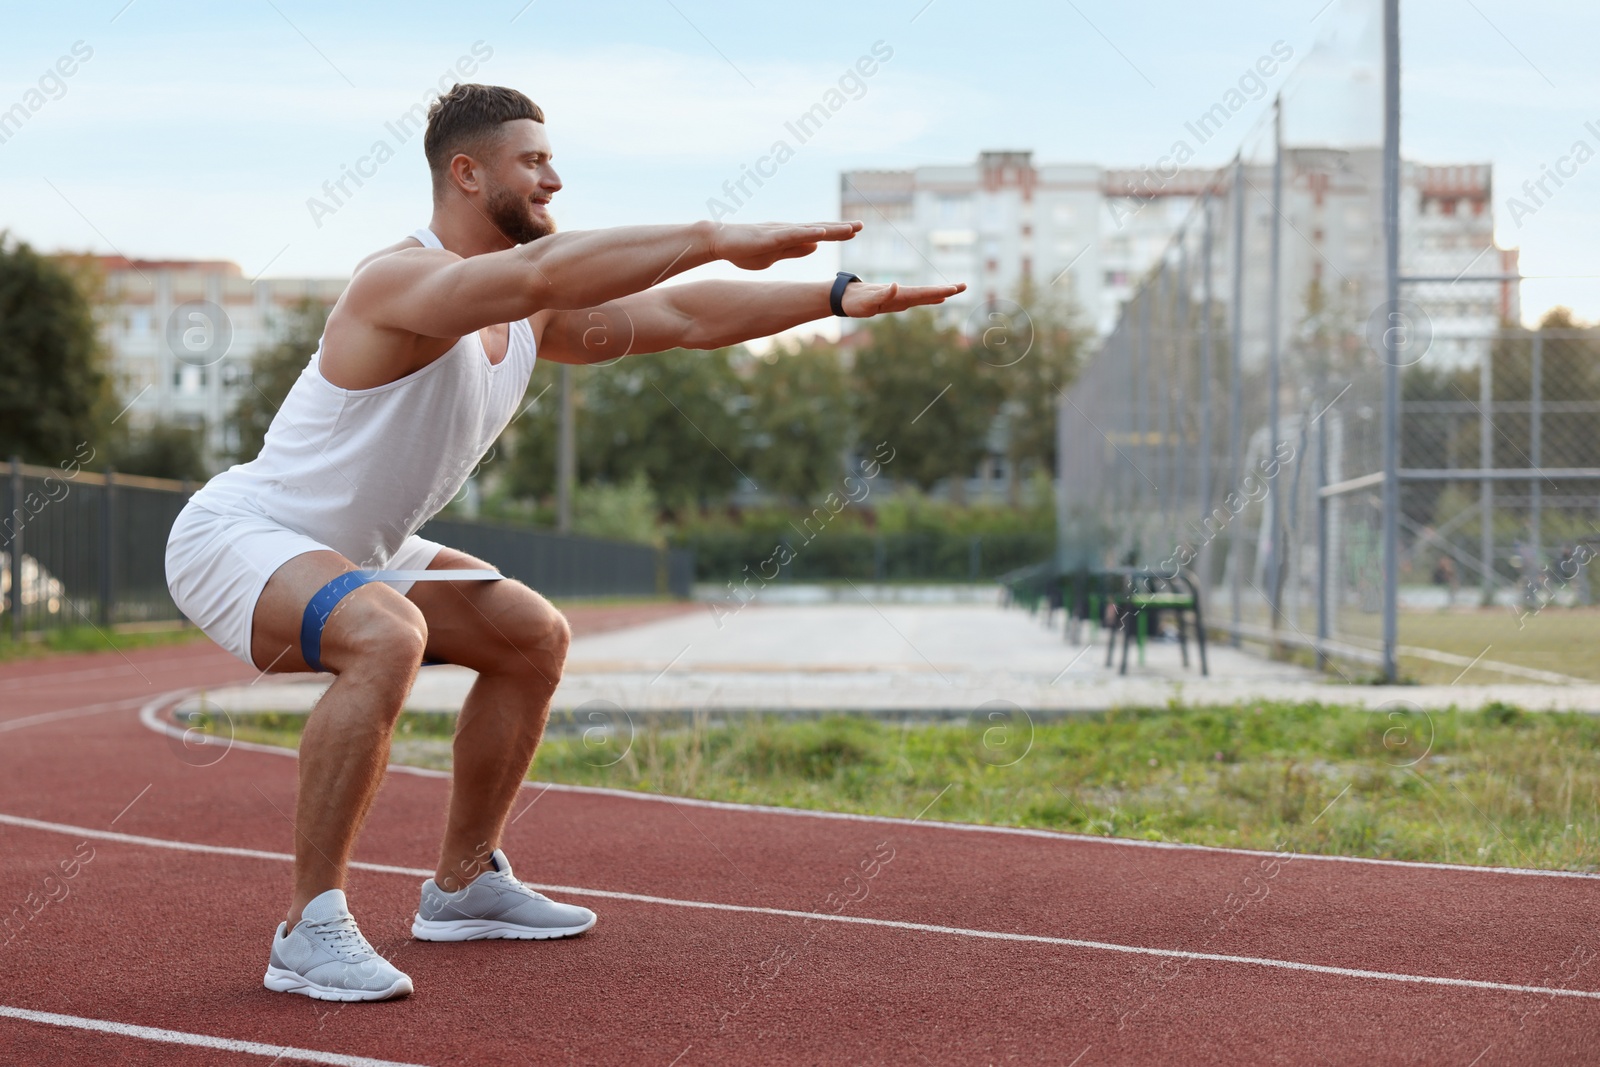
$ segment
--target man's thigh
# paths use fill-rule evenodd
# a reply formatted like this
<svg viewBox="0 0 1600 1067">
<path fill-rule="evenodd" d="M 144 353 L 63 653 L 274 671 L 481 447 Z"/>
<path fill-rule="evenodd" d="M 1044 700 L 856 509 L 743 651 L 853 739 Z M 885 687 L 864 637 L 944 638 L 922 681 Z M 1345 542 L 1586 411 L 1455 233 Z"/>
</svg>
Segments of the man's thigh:
<svg viewBox="0 0 1600 1067">
<path fill-rule="evenodd" d="M 568 633 L 565 618 L 543 595 L 512 579 L 482 581 L 427 581 L 414 583 L 406 597 L 421 610 L 428 627 L 427 657 L 483 672 L 505 669 L 529 669 L 554 681 L 564 654 Z M 447 546 L 438 552 L 427 569 L 494 570 L 490 564 Z"/>
<path fill-rule="evenodd" d="M 356 569 L 355 565 L 334 550 L 305 552 L 279 567 L 268 581 L 256 603 L 252 619 L 251 652 L 257 668 L 274 673 L 311 671 L 301 652 L 301 631 L 307 605 L 315 594 L 339 575 Z M 395 616 L 401 622 L 408 616 L 414 618 L 414 611 L 395 590 L 378 582 L 358 586 L 343 597 L 324 623 L 321 633 L 322 669 L 339 673 L 346 658 L 346 640 L 362 621 L 370 621 L 372 614 Z"/>
</svg>

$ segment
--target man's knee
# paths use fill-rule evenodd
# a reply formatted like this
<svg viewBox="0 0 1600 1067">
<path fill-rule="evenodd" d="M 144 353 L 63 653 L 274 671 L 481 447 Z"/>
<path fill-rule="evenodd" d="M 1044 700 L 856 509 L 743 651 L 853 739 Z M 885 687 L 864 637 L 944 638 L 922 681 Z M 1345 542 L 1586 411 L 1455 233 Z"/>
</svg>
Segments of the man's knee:
<svg viewBox="0 0 1600 1067">
<path fill-rule="evenodd" d="M 326 628 L 324 632 L 324 661 L 342 672 L 355 669 L 409 682 L 411 674 L 420 665 L 426 649 L 428 633 L 426 621 L 420 610 L 404 597 L 395 596 L 381 598 L 350 598 L 336 609 L 328 627 L 338 626 L 331 649 Z"/>
<path fill-rule="evenodd" d="M 553 684 L 559 681 L 565 662 L 571 639 L 570 627 L 564 615 L 542 599 L 519 614 L 512 632 L 508 634 L 513 648 L 504 661 L 506 669 L 520 673 L 526 673 L 538 680 Z"/>
</svg>

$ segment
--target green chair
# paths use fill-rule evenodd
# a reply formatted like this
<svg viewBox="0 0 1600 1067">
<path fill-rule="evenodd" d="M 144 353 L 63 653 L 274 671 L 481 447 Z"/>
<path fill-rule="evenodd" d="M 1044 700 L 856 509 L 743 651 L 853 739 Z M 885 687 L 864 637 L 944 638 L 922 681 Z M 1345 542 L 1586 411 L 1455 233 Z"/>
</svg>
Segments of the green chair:
<svg viewBox="0 0 1600 1067">
<path fill-rule="evenodd" d="M 1171 577 L 1151 571 L 1125 568 L 1115 571 L 1122 578 L 1109 598 L 1109 608 L 1113 615 L 1106 665 L 1111 667 L 1115 658 L 1117 638 L 1121 635 L 1123 643 L 1120 673 L 1127 674 L 1130 646 L 1137 642 L 1139 650 L 1139 664 L 1143 667 L 1150 620 L 1159 620 L 1163 612 L 1171 612 L 1176 620 L 1183 666 L 1189 667 L 1188 642 L 1189 618 L 1192 614 L 1202 676 L 1209 675 L 1201 599 L 1197 587 L 1191 578 L 1181 573 Z"/>
</svg>

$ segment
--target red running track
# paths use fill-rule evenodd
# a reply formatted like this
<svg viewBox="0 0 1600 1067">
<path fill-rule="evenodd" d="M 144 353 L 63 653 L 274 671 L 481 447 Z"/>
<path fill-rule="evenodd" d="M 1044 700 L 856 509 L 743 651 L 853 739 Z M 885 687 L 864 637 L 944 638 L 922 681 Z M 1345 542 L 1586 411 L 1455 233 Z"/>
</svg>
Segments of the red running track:
<svg viewBox="0 0 1600 1067">
<path fill-rule="evenodd" d="M 275 751 L 192 749 L 142 722 L 182 690 L 250 679 L 250 672 L 211 645 L 35 661 L 0 669 L 0 906 L 12 916 L 0 933 L 0 1063 L 441 1064 L 985 1063 L 1122 1064 L 1353 1063 L 1556 1064 L 1600 1062 L 1600 945 L 1592 932 L 1600 881 L 1589 877 L 1277 856 L 893 820 L 840 817 L 533 785 L 505 844 L 521 876 L 595 908 L 602 918 L 590 934 L 566 942 L 413 943 L 407 926 L 441 829 L 447 781 L 422 773 L 391 773 L 360 844 L 349 896 L 369 938 L 415 979 L 418 993 L 402 1001 L 342 1006 L 268 992 L 260 984 L 269 938 L 288 897 L 295 761 Z"/>
</svg>

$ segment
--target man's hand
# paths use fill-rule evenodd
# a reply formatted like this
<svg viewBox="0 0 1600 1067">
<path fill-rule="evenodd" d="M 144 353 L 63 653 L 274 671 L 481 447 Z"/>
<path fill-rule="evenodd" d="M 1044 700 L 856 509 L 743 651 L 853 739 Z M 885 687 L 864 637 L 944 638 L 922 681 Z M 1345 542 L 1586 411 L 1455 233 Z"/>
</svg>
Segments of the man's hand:
<svg viewBox="0 0 1600 1067">
<path fill-rule="evenodd" d="M 913 307 L 938 304 L 966 290 L 965 284 L 952 284 L 933 286 L 901 286 L 897 284 L 874 284 L 862 282 L 852 282 L 845 289 L 839 304 L 849 318 L 864 318 L 907 310 Z"/>
<path fill-rule="evenodd" d="M 815 251 L 820 242 L 849 240 L 863 227 L 861 221 L 828 223 L 800 224 L 765 223 L 761 224 L 717 224 L 712 233 L 712 258 L 726 261 L 745 270 L 762 270 L 780 260 L 805 256 Z"/>
<path fill-rule="evenodd" d="M 594 308 L 541 315 L 534 320 L 539 340 L 539 359 L 560 363 L 589 364 L 604 362 L 626 355 L 657 352 L 672 348 L 714 349 L 776 334 L 798 325 L 829 316 L 832 282 L 780 282 L 708 280 L 677 285 L 659 286 Z M 859 283 L 847 286 L 841 304 L 850 317 L 865 317 L 939 303 L 967 289 L 962 283 L 938 286 L 901 286 Z"/>
</svg>

